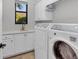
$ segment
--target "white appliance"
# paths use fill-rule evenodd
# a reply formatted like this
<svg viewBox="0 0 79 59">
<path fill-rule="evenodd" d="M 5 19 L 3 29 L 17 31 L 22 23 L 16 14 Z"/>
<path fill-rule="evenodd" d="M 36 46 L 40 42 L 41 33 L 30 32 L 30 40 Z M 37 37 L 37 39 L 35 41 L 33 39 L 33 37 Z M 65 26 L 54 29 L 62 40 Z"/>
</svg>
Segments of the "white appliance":
<svg viewBox="0 0 79 59">
<path fill-rule="evenodd" d="M 51 30 L 49 31 L 49 40 L 48 41 L 50 41 L 48 42 L 49 45 L 48 45 L 49 48 L 48 48 L 48 59 L 78 59 L 78 54 L 77 53 L 78 52 L 78 33 L 77 33 L 77 24 L 59 24 L 59 25 L 58 24 L 55 24 L 51 27 Z M 55 25 L 55 26 L 54 25 Z M 56 25 L 57 25 L 57 26 Z"/>
<path fill-rule="evenodd" d="M 42 25 L 42 23 L 41 24 L 39 24 L 39 26 L 36 26 L 36 39 L 35 39 L 35 57 L 36 59 L 49 59 L 50 58 L 50 59 L 56 59 L 56 58 L 54 58 L 55 56 L 54 56 L 54 53 L 53 53 L 54 51 L 52 52 L 52 50 L 53 48 L 51 43 L 53 41 L 54 42 L 56 39 L 54 41 L 53 38 L 57 37 L 56 38 L 63 38 L 63 39 L 59 39 L 59 40 L 62 40 L 68 42 L 67 44 L 70 44 L 70 46 L 75 44 L 76 47 L 75 49 L 77 48 L 77 41 L 76 40 L 77 40 L 77 25 L 74 24 L 71 26 L 70 24 L 61 24 L 59 23 L 57 24 L 57 23 L 54 23 L 53 24 L 51 23 L 46 26 L 46 24 L 44 24 Z M 67 39 L 71 40 L 71 41 L 68 41 Z M 71 39 L 69 39 L 69 36 Z M 76 42 L 73 42 L 75 40 Z M 76 34 L 73 34 L 76 33 Z M 43 26 L 45 26 L 43 27 Z M 56 35 L 56 34 L 58 34 Z M 67 28 L 67 29 L 66 29 Z M 74 29 L 75 28 L 75 29 Z M 71 30 L 72 30 L 72 31 Z M 71 31 L 71 32 L 70 32 Z M 56 33 L 55 32 L 56 32 Z M 58 40 L 58 39 L 57 39 Z M 64 40 L 63 40 L 64 39 Z M 66 40 L 65 39 L 66 39 Z M 72 42 L 71 42 L 72 41 Z M 74 47 L 73 47 L 74 48 Z M 52 56 L 53 55 L 53 56 Z M 53 56 L 54 56 L 54 57 Z"/>
</svg>

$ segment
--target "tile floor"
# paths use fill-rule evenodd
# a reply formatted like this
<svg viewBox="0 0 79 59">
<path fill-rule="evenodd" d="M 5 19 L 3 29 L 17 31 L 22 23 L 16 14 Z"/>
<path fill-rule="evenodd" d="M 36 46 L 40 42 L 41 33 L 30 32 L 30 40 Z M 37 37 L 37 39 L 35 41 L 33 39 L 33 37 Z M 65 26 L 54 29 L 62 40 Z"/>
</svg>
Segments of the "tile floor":
<svg viewBox="0 0 79 59">
<path fill-rule="evenodd" d="M 34 52 L 30 52 L 30 53 L 23 54 L 15 57 L 7 58 L 5 59 L 35 59 L 35 57 Z"/>
</svg>

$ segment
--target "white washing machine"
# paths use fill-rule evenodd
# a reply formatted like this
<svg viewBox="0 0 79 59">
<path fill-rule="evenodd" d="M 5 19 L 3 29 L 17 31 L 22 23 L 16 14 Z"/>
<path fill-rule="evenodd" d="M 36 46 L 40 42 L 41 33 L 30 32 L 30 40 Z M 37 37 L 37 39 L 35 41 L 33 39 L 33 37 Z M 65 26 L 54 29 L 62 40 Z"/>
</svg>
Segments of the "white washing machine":
<svg viewBox="0 0 79 59">
<path fill-rule="evenodd" d="M 35 36 L 36 36 L 36 39 L 35 39 L 35 59 L 58 59 L 55 57 L 54 50 L 52 50 L 53 49 L 53 45 L 54 45 L 56 39 L 55 40 L 53 39 L 54 38 L 56 37 L 56 38 L 63 38 L 62 40 L 65 41 L 65 38 L 67 42 L 70 42 L 71 43 L 70 41 L 67 40 L 71 36 L 72 39 L 70 39 L 71 41 L 75 40 L 77 38 L 77 26 L 75 24 L 60 24 L 60 23 L 54 23 L 52 24 L 51 22 L 50 24 L 47 23 L 47 24 L 46 23 L 44 24 L 42 23 L 37 25 L 35 28 L 36 29 L 36 33 Z M 77 46 L 77 43 L 72 42 L 72 43 L 70 46 L 74 43 Z M 76 34 L 73 34 L 73 33 L 76 33 Z M 76 38 L 73 37 L 76 36 Z M 71 35 L 70 33 L 72 33 Z M 52 44 L 51 42 L 53 42 Z M 60 39 L 57 39 L 60 40 Z M 62 59 L 60 58 L 60 59 Z M 58 34 L 57 33 L 58 33 Z M 64 39 L 64 40 L 63 39 Z M 76 42 L 77 42 L 77 41 Z"/>
<path fill-rule="evenodd" d="M 50 31 L 49 32 L 49 36 L 48 45 L 49 43 L 48 48 L 49 46 L 48 51 L 48 59 L 78 59 L 78 39 L 77 26 L 76 24 L 72 25 L 74 24 L 70 25 L 63 24 L 65 25 L 61 24 L 63 25 L 57 25 L 57 26 L 56 28 L 56 23 L 54 27 L 54 25 L 52 26 Z"/>
</svg>

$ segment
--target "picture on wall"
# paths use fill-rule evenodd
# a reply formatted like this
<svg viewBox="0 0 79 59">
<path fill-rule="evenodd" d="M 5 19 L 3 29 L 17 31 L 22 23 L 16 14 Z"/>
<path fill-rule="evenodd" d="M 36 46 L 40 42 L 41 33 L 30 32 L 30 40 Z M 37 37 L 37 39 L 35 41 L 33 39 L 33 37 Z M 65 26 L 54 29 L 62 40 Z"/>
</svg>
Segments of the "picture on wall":
<svg viewBox="0 0 79 59">
<path fill-rule="evenodd" d="M 16 6 L 15 11 L 15 24 L 27 24 L 28 22 L 28 4 L 24 2 L 19 2 L 15 4 L 15 8 Z"/>
</svg>

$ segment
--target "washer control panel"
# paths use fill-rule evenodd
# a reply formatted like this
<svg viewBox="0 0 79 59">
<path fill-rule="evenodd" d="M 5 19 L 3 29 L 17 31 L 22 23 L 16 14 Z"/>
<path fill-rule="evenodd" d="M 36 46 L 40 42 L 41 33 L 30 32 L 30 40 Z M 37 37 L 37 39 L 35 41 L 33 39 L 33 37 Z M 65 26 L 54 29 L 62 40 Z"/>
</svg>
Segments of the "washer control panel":
<svg viewBox="0 0 79 59">
<path fill-rule="evenodd" d="M 70 37 L 70 41 L 75 42 L 77 41 L 77 38 L 75 37 L 70 36 L 69 39 Z"/>
</svg>

